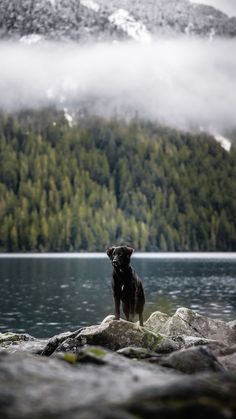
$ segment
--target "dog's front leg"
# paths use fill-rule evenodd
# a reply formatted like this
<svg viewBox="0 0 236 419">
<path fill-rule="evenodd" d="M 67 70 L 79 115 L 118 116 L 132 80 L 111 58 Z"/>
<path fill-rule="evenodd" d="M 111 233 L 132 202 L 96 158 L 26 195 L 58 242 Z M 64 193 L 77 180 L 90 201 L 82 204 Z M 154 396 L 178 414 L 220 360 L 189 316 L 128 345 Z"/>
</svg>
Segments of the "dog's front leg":
<svg viewBox="0 0 236 419">
<path fill-rule="evenodd" d="M 120 318 L 120 297 L 119 297 L 116 295 L 114 295 L 115 311 L 115 320 L 119 320 Z"/>
</svg>

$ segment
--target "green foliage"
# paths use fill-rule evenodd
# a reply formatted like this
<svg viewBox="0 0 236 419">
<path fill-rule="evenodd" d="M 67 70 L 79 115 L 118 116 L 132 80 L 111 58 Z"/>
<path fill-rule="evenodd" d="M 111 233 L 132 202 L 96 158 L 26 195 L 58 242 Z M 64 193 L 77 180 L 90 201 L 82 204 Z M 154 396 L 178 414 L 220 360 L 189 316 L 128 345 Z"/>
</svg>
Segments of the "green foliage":
<svg viewBox="0 0 236 419">
<path fill-rule="evenodd" d="M 74 127 L 69 127 L 62 112 L 50 110 L 21 113 L 13 116 L 5 113 L 0 113 L 0 251 L 104 251 L 109 244 L 128 243 L 141 251 L 225 251 L 236 250 L 236 153 L 234 148 L 227 154 L 212 137 L 205 134 L 193 135 L 145 122 L 135 120 L 128 123 L 114 119 L 108 121 L 95 117 L 82 118 Z"/>
</svg>

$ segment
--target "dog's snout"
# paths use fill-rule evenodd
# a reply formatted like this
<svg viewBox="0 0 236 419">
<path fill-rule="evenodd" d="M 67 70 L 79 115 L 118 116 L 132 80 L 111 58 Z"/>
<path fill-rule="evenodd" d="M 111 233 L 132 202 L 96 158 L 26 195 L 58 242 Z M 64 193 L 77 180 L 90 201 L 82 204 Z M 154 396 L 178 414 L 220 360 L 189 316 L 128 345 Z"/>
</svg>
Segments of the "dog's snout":
<svg viewBox="0 0 236 419">
<path fill-rule="evenodd" d="M 112 261 L 113 264 L 116 264 L 119 260 L 120 259 L 116 256 L 115 256 Z"/>
</svg>

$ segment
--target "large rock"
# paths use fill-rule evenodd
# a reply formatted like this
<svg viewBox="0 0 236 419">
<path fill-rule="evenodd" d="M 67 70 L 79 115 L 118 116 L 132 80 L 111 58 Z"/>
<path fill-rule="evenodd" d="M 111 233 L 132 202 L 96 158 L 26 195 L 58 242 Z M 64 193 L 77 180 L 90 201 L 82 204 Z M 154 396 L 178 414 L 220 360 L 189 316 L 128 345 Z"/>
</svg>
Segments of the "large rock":
<svg viewBox="0 0 236 419">
<path fill-rule="evenodd" d="M 21 352 L 28 352 L 34 354 L 41 354 L 42 351 L 46 344 L 47 340 L 45 339 L 37 339 L 27 334 L 20 334 L 9 332 L 5 332 L 7 333 L 0 333 L 0 352 L 5 351 L 10 352 L 8 353 Z"/>
<path fill-rule="evenodd" d="M 212 339 L 208 339 L 199 337 L 187 336 L 183 336 L 182 338 L 184 343 L 183 347 L 186 349 L 191 347 L 202 346 L 207 346 L 207 348 L 211 350 L 214 354 L 216 354 L 222 349 L 227 348 L 227 345 L 222 342 Z"/>
<path fill-rule="evenodd" d="M 155 333 L 159 333 L 162 329 L 163 327 L 170 318 L 168 315 L 159 311 L 156 311 L 152 313 L 148 319 L 144 324 L 145 328 Z"/>
<path fill-rule="evenodd" d="M 94 360 L 90 363 L 89 358 L 69 364 L 54 357 L 43 357 L 20 353 L 14 354 L 0 353 L 0 417 L 6 419 L 99 419 L 132 419 L 136 417 L 143 419 L 158 417 L 172 419 L 192 417 L 196 418 L 223 419 L 234 418 L 236 414 L 235 396 L 236 392 L 236 376 L 219 373 L 189 376 L 140 361 L 131 360 L 116 354 L 112 354 L 99 348 L 102 352 L 101 356 L 109 361 L 99 365 L 94 365 Z M 92 351 L 97 357 L 96 348 L 83 348 L 82 352 L 86 356 L 86 350 Z"/>
<path fill-rule="evenodd" d="M 161 313 L 153 315 L 150 322 L 147 321 L 145 327 L 124 321 L 115 321 L 111 315 L 102 324 L 55 336 L 48 341 L 41 354 L 53 356 L 34 356 L 25 350 L 22 354 L 23 345 L 39 345 L 40 341 L 28 335 L 0 334 L 0 418 L 9 419 L 92 419 L 132 419 L 137 416 L 141 419 L 161 417 L 165 419 L 192 418 L 226 419 L 236 417 L 235 395 L 236 391 L 236 345 L 231 344 L 235 341 L 235 322 L 226 323 L 206 318 L 182 307 L 170 319 Z M 161 334 L 148 330 L 147 326 L 155 330 L 160 330 Z"/>
<path fill-rule="evenodd" d="M 116 321 L 111 319 L 110 321 L 103 322 L 101 325 L 87 327 L 80 331 L 75 337 L 66 339 L 55 349 L 60 352 L 77 352 L 78 348 L 84 345 L 98 345 L 115 351 L 122 348 L 131 346 L 145 348 L 156 352 L 158 345 L 162 342 L 162 337 L 153 333 L 138 325 L 124 320 Z"/>
<path fill-rule="evenodd" d="M 9 332 L 3 332 L 5 333 L 0 333 L 0 345 L 7 342 L 11 343 L 15 342 L 26 341 L 31 341 L 36 340 L 35 338 L 28 334 L 21 334 Z"/>
<path fill-rule="evenodd" d="M 127 348 L 120 349 L 116 352 L 119 354 L 128 358 L 132 359 L 141 360 L 153 358 L 156 358 L 157 356 L 156 352 L 153 352 L 149 350 L 143 348 L 131 347 L 125 347 Z"/>
<path fill-rule="evenodd" d="M 179 308 L 173 316 L 167 319 L 167 320 L 160 329 L 160 322 L 162 322 L 163 316 L 159 312 L 153 313 L 151 317 L 156 319 L 156 329 L 155 326 L 155 322 L 150 320 L 150 317 L 144 325 L 148 328 L 151 321 L 151 329 L 154 333 L 157 331 L 165 335 L 173 337 L 174 336 L 180 336 L 184 337 L 188 336 L 193 337 L 208 339 L 220 342 L 224 344 L 229 345 L 236 343 L 236 326 L 235 322 L 226 322 L 219 320 L 209 318 L 201 315 L 187 308 Z"/>
<path fill-rule="evenodd" d="M 129 400 L 137 391 L 141 391 L 151 385 L 162 387 L 163 382 L 173 384 L 178 376 L 173 372 L 169 372 L 158 366 L 140 363 L 99 348 L 84 348 L 80 355 L 84 354 L 85 358 L 79 356 L 76 362 L 70 362 L 69 354 L 65 354 L 64 359 L 69 362 L 63 362 L 55 357 L 42 357 L 19 353 L 14 354 L 0 353 L 0 417 L 5 419 L 60 418 L 70 419 L 76 411 L 76 417 L 80 417 L 81 412 L 85 411 L 91 413 L 92 417 L 93 407 L 104 406 L 108 407 L 112 403 L 123 403 Z M 103 358 L 105 363 L 96 366 L 93 356 Z M 89 360 L 88 355 L 93 358 Z"/>
<path fill-rule="evenodd" d="M 218 350 L 218 359 L 226 369 L 232 372 L 236 373 L 236 345 L 231 346 L 233 347 L 222 348 Z"/>
<path fill-rule="evenodd" d="M 216 372 L 223 372 L 227 367 L 227 359 L 223 365 L 208 348 L 203 346 L 198 346 L 200 347 L 195 347 L 176 351 L 168 355 L 159 354 L 155 353 L 139 348 L 125 348 L 118 351 L 118 353 L 128 358 L 140 360 L 144 360 L 150 363 L 158 365 L 178 371 L 187 374 L 192 374 L 209 371 Z M 234 365 L 236 368 L 236 363 Z M 225 369 L 224 364 L 226 367 Z"/>
<path fill-rule="evenodd" d="M 43 349 L 42 347 L 41 355 L 45 356 L 49 356 L 56 350 L 58 346 L 66 340 L 70 338 L 72 339 L 77 336 L 82 329 L 79 329 L 79 330 L 72 332 L 68 331 L 68 332 L 61 333 L 50 338 L 45 347 L 45 344 Z"/>
<path fill-rule="evenodd" d="M 135 417 L 142 419 L 156 418 L 171 419 L 186 419 L 190 418 L 197 419 L 203 418 L 214 419 L 227 419 L 236 417 L 236 406 L 235 402 L 236 386 L 236 376 L 222 373 L 213 373 L 209 374 L 203 374 L 196 376 L 186 376 L 185 379 L 181 378 L 173 385 L 163 383 L 162 388 L 154 387 L 151 386 L 141 392 L 137 393 L 130 403 L 125 404 L 125 409 Z"/>
<path fill-rule="evenodd" d="M 224 371 L 224 367 L 222 365 L 208 348 L 199 346 L 201 347 L 196 347 L 177 351 L 165 357 L 160 360 L 159 365 L 175 369 L 184 373 L 191 374 L 198 373 L 204 371 L 216 371 L 214 372 Z"/>
</svg>

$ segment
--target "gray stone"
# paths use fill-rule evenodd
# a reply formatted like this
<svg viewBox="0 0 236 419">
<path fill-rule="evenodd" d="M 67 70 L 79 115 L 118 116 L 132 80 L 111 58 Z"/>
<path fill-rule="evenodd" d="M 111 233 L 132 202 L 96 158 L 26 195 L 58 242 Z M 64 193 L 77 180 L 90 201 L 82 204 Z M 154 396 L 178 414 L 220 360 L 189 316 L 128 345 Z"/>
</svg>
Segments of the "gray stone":
<svg viewBox="0 0 236 419">
<path fill-rule="evenodd" d="M 219 350 L 227 347 L 225 344 L 216 340 L 212 339 L 201 338 L 192 336 L 183 336 L 184 347 L 187 349 L 187 348 L 195 346 L 207 346 L 211 351 L 216 352 Z"/>
<path fill-rule="evenodd" d="M 105 365 L 112 364 L 119 365 L 120 359 L 115 352 L 110 351 L 104 348 L 97 346 L 92 346 L 88 345 L 77 349 L 77 353 L 65 352 L 54 352 L 53 356 L 59 359 L 67 362 L 70 364 L 82 363 L 86 363 L 100 365 Z"/>
<path fill-rule="evenodd" d="M 232 354 L 222 357 L 218 357 L 219 362 L 223 365 L 225 369 L 231 371 L 229 372 L 234 372 L 236 375 L 236 352 Z"/>
<path fill-rule="evenodd" d="M 234 418 L 236 414 L 235 396 L 236 392 L 236 376 L 219 372 L 189 375 L 179 373 L 150 364 L 125 358 L 118 354 L 111 354 L 115 359 L 103 365 L 95 365 L 91 363 L 73 363 L 63 362 L 55 357 L 42 357 L 19 353 L 12 354 L 0 353 L 0 417 L 6 419 L 132 419 L 136 417 L 141 419 L 158 418 L 182 419 L 190 417 L 197 418 L 221 419 Z M 104 357 L 109 356 L 110 352 L 106 351 Z"/>
<path fill-rule="evenodd" d="M 108 323 L 114 320 L 115 320 L 115 316 L 113 315 L 109 315 L 105 317 L 101 324 Z"/>
<path fill-rule="evenodd" d="M 163 358 L 159 361 L 159 365 L 175 369 L 182 372 L 187 374 L 191 374 L 198 373 L 204 371 L 211 371 L 215 372 L 224 371 L 224 367 L 222 365 L 208 348 L 199 346 L 199 347 L 190 348 L 177 351 Z"/>
<path fill-rule="evenodd" d="M 158 311 L 154 311 L 156 312 L 153 312 L 144 324 L 144 327 L 151 331 L 155 333 L 159 333 L 160 332 L 162 328 L 170 317 L 166 314 Z"/>
<path fill-rule="evenodd" d="M 92 416 L 93 409 L 97 406 L 124 403 L 137 392 L 151 385 L 161 387 L 164 382 L 175 382 L 177 375 L 173 372 L 167 372 L 161 367 L 131 360 L 116 354 L 108 354 L 103 356 L 114 357 L 108 364 L 98 365 L 91 363 L 74 363 L 63 362 L 54 357 L 45 357 L 19 353 L 12 354 L 0 353 L 0 417 L 5 419 L 57 418 L 70 418 L 70 412 L 77 412 L 78 418 L 81 410 L 90 411 Z"/>
<path fill-rule="evenodd" d="M 14 342 L 27 341 L 31 341 L 36 340 L 34 337 L 28 334 L 21 334 L 9 332 L 3 332 L 5 333 L 0 333 L 0 345 L 3 343 L 10 342 L 10 343 Z"/>
<path fill-rule="evenodd" d="M 79 329 L 79 330 L 72 332 L 66 332 L 56 335 L 49 339 L 49 340 L 42 350 L 41 355 L 46 356 L 50 356 L 57 348 L 61 343 L 70 338 L 73 338 L 78 335 L 78 333 L 83 329 Z"/>
<path fill-rule="evenodd" d="M 77 352 L 78 348 L 84 345 L 98 345 L 115 351 L 128 346 L 141 347 L 154 351 L 160 343 L 162 339 L 162 337 L 153 333 L 138 325 L 124 320 L 114 321 L 116 320 L 111 320 L 111 321 L 103 323 L 97 326 L 92 326 L 84 328 L 76 337 L 70 337 L 62 342 L 57 348 L 56 350 L 60 352 Z"/>
<path fill-rule="evenodd" d="M 220 350 L 218 355 L 218 359 L 226 369 L 232 372 L 236 373 L 236 345 L 234 345 L 234 346 L 226 348 Z"/>
<path fill-rule="evenodd" d="M 132 347 L 127 347 L 118 350 L 117 353 L 124 356 L 128 358 L 140 360 L 147 359 L 152 357 L 156 357 L 157 355 L 156 353 L 148 350 L 144 348 Z"/>
<path fill-rule="evenodd" d="M 42 351 L 46 344 L 47 340 L 45 339 L 37 339 L 27 334 L 20 334 L 9 332 L 5 332 L 7 333 L 0 333 L 0 352 L 5 351 L 10 352 L 8 353 L 21 352 L 27 352 L 35 354 L 41 354 Z"/>
<path fill-rule="evenodd" d="M 159 354 L 165 354 L 182 349 L 185 345 L 184 344 L 184 339 L 180 336 L 174 336 L 170 337 L 161 335 L 162 336 L 162 340 L 160 342 L 157 346 L 156 351 Z"/>
<path fill-rule="evenodd" d="M 198 314 L 189 309 L 185 308 L 179 308 L 173 316 L 166 322 L 161 330 L 161 333 L 171 336 L 190 336 L 208 339 L 212 339 L 216 341 L 221 342 L 228 345 L 232 344 L 236 342 L 236 330 L 234 322 L 229 323 L 219 320 L 212 319 Z"/>
<path fill-rule="evenodd" d="M 190 418 L 197 419 L 203 418 L 212 419 L 227 419 L 236 417 L 236 406 L 235 402 L 236 386 L 236 375 L 220 373 L 212 373 L 210 374 L 202 374 L 195 376 L 185 376 L 185 378 L 180 377 L 178 382 L 170 384 L 163 383 L 161 388 L 151 386 L 136 394 L 131 401 L 125 404 L 125 410 L 132 414 L 136 417 L 144 419 L 154 419 L 158 418 L 171 419 L 186 419 Z"/>
<path fill-rule="evenodd" d="M 35 340 L 33 341 L 25 341 L 5 342 L 1 344 L 0 345 L 0 352 L 4 352 L 6 351 L 9 353 L 21 352 L 25 352 L 33 354 L 36 354 L 40 355 L 45 346 L 47 341 L 45 340 Z"/>
</svg>

